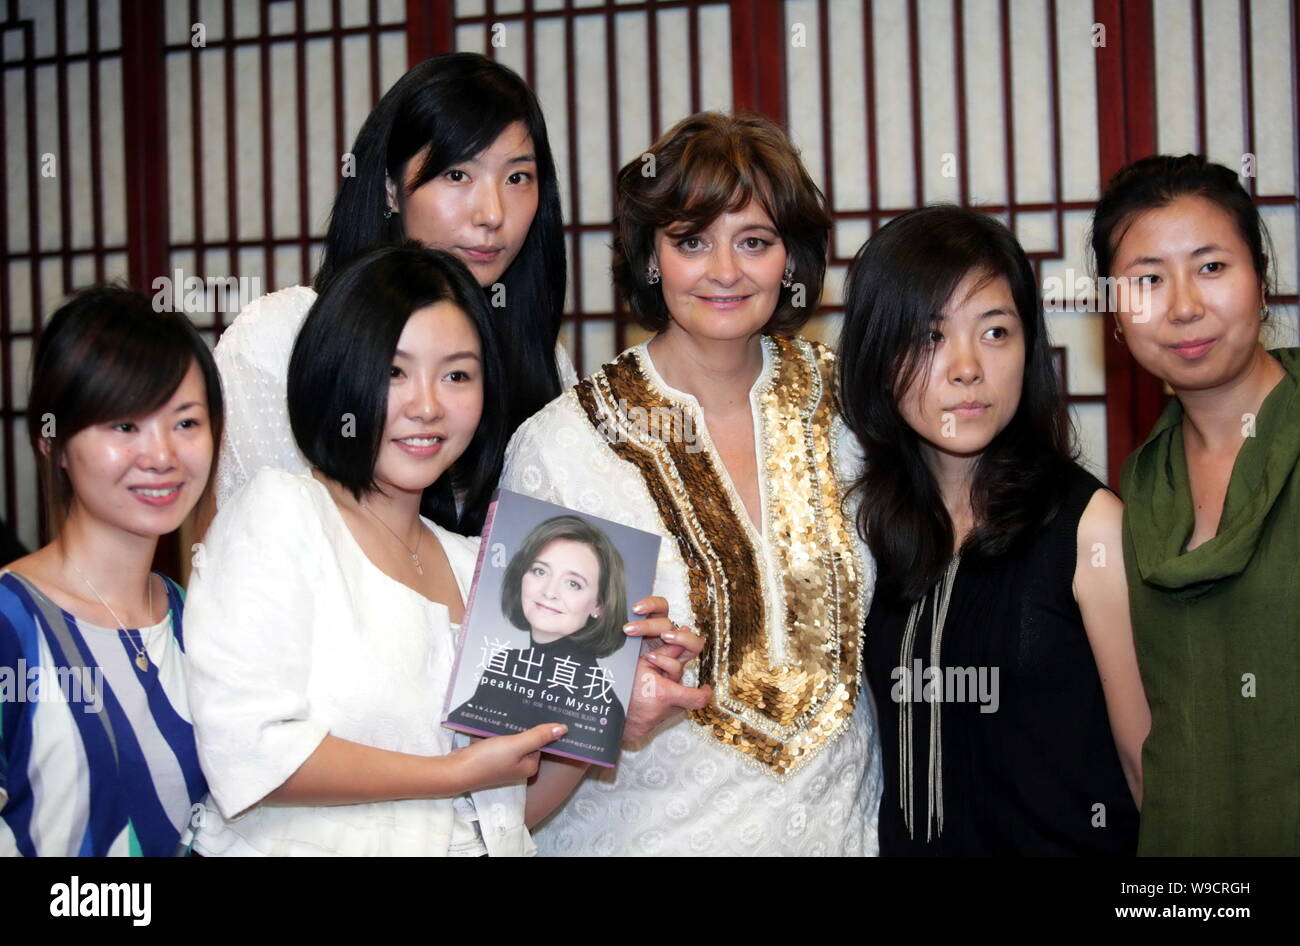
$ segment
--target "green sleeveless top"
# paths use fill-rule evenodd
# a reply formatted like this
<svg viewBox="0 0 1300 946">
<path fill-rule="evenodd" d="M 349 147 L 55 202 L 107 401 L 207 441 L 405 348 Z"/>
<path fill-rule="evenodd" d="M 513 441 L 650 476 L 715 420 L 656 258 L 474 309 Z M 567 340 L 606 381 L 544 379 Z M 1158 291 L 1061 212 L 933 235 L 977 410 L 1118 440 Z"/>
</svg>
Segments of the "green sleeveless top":
<svg viewBox="0 0 1300 946">
<path fill-rule="evenodd" d="M 1152 729 L 1143 749 L 1144 795 L 1138 853 L 1146 855 L 1295 855 L 1300 852 L 1300 439 L 1300 348 L 1270 352 L 1287 371 L 1253 418 L 1243 418 L 1244 441 L 1233 468 L 1217 535 L 1191 552 L 1185 550 L 1195 522 L 1182 434 L 1183 409 L 1176 399 L 1169 404 L 1147 441 L 1126 461 L 1123 471 L 1124 546 L 1137 655 L 1152 717 Z"/>
</svg>

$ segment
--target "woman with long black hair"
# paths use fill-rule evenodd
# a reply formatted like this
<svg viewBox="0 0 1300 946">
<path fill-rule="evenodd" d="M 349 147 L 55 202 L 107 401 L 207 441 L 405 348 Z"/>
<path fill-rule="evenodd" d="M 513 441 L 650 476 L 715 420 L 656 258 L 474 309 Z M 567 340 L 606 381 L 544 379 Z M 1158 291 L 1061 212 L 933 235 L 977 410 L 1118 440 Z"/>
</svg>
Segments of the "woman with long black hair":
<svg viewBox="0 0 1300 946">
<path fill-rule="evenodd" d="M 1072 459 L 1071 434 L 1032 269 L 1013 235 L 992 217 L 950 205 L 904 213 L 881 229 L 861 250 L 850 271 L 840 352 L 840 401 L 845 421 L 862 443 L 867 464 L 855 487 L 860 503 L 859 527 L 878 563 L 877 592 L 865 629 L 863 663 L 879 709 L 885 774 L 879 826 L 881 855 L 1133 854 L 1141 790 L 1140 748 L 1148 720 L 1129 627 L 1118 500 Z"/>
<path fill-rule="evenodd" d="M 219 457 L 216 503 L 221 506 L 263 465 L 298 473 L 308 469 L 289 429 L 285 380 L 294 341 L 318 292 L 350 260 L 375 247 L 411 239 L 458 257 L 485 291 L 501 345 L 507 401 L 507 434 L 577 379 L 568 356 L 557 344 L 566 287 L 565 253 L 557 178 L 539 102 L 520 76 L 478 54 L 456 53 L 432 58 L 408 71 L 383 97 L 366 120 L 352 148 L 355 176 L 345 176 L 333 206 L 322 262 L 312 288 L 296 286 L 267 295 L 250 304 L 223 335 L 215 352 L 229 404 L 229 424 Z M 424 512 L 441 525 L 472 536 L 480 532 L 491 488 L 466 492 L 468 484 L 494 481 L 479 468 L 498 469 L 501 451 L 473 443 L 439 490 L 425 497 Z"/>
</svg>

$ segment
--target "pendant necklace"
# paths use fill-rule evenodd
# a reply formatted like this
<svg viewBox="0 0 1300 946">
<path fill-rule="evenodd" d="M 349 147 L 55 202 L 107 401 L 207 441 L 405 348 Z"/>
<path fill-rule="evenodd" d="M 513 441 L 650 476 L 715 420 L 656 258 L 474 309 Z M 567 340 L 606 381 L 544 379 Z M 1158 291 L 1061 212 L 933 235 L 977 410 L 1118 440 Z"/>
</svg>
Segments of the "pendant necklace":
<svg viewBox="0 0 1300 946">
<path fill-rule="evenodd" d="M 104 607 L 109 611 L 120 630 L 136 653 L 135 662 L 138 668 L 143 672 L 148 672 L 150 664 L 147 652 L 143 647 L 143 637 L 141 633 L 141 645 L 137 645 L 131 637 L 129 632 L 117 614 L 70 557 L 65 554 L 65 558 Z M 152 574 L 147 578 L 148 592 L 148 616 L 152 620 Z"/>
<path fill-rule="evenodd" d="M 372 511 L 366 503 L 360 503 L 361 507 L 365 510 L 399 542 L 408 553 L 418 574 L 422 576 L 424 572 L 418 554 L 419 548 L 425 530 L 421 524 L 414 551 L 403 541 L 400 536 Z"/>
</svg>

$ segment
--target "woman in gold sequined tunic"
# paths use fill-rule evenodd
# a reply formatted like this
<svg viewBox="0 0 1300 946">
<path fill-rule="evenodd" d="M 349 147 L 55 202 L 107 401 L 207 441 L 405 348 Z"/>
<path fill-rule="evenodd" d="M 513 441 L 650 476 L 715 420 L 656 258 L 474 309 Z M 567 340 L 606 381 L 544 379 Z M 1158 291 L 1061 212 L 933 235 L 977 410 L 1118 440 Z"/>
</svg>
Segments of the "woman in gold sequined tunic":
<svg viewBox="0 0 1300 946">
<path fill-rule="evenodd" d="M 536 833 L 543 854 L 874 854 L 880 775 L 871 706 L 861 690 L 860 632 L 875 574 L 842 500 L 856 454 L 835 408 L 833 355 L 821 345 L 793 337 L 820 295 L 829 227 L 823 201 L 782 132 L 763 118 L 705 113 L 686 119 L 652 147 L 654 175 L 641 157 L 620 172 L 614 275 L 642 324 L 657 333 L 555 401 L 520 428 L 508 452 L 503 486 L 664 535 L 654 592 L 669 600 L 670 613 L 696 628 L 707 640 L 694 680 L 712 691 L 708 704 L 662 728 L 643 744 L 626 747 L 617 770 L 589 775 L 563 810 Z"/>
</svg>

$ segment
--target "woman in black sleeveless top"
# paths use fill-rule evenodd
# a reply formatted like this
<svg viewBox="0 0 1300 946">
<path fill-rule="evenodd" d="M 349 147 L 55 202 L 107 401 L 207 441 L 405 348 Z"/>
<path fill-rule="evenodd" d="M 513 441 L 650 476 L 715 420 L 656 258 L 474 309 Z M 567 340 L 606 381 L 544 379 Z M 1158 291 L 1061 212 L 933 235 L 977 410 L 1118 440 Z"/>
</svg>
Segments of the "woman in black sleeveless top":
<svg viewBox="0 0 1300 946">
<path fill-rule="evenodd" d="M 864 665 L 878 709 L 885 773 L 879 830 L 882 855 L 1134 854 L 1141 792 L 1140 749 L 1150 723 L 1131 639 L 1120 537 L 1121 503 L 1072 459 L 1071 432 L 1030 265 L 1017 241 L 998 221 L 973 211 L 944 206 L 912 211 L 887 224 L 862 248 L 850 272 L 840 356 L 844 418 L 863 443 L 867 464 L 855 488 L 860 526 L 878 562 L 876 599 L 865 626 Z"/>
</svg>

